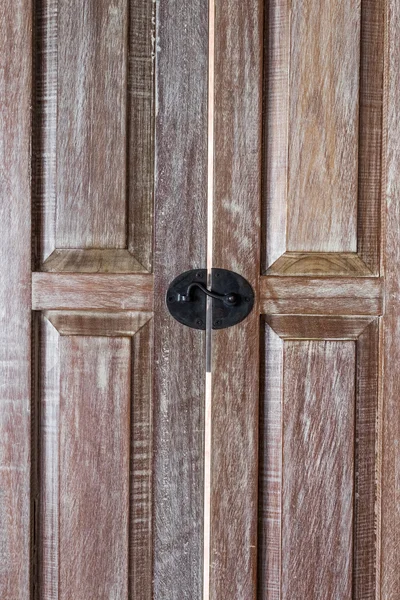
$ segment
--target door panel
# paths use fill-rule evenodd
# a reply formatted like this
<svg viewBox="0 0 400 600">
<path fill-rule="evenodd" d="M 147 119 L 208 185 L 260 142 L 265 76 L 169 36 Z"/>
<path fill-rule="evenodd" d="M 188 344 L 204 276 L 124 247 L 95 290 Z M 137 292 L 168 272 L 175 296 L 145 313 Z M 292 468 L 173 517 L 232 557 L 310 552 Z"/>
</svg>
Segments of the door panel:
<svg viewBox="0 0 400 600">
<path fill-rule="evenodd" d="M 145 272 L 151 270 L 152 255 L 154 123 L 154 3 L 149 0 L 120 0 L 116 2 L 76 2 L 69 0 L 40 0 L 35 3 L 34 36 L 33 169 L 33 196 L 39 234 L 35 238 L 37 266 L 46 271 L 67 272 Z"/>
<path fill-rule="evenodd" d="M 379 244 L 382 128 L 384 5 L 366 0 L 359 2 L 310 2 L 270 2 L 266 4 L 264 62 L 264 135 L 263 250 L 263 270 L 271 274 L 288 275 L 376 275 L 379 271 Z"/>
</svg>

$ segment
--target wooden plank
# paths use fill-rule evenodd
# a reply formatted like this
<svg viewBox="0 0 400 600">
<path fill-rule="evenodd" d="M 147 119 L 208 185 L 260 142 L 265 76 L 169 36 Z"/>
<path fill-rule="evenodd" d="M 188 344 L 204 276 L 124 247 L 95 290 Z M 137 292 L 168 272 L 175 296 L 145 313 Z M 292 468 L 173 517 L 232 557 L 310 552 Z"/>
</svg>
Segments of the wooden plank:
<svg viewBox="0 0 400 600">
<path fill-rule="evenodd" d="M 346 276 L 369 277 L 373 274 L 370 270 L 357 254 L 353 253 L 328 252 L 324 253 L 309 252 L 284 252 L 267 271 L 267 275 L 308 276 Z"/>
<path fill-rule="evenodd" d="M 152 0 L 129 0 L 128 57 L 127 91 L 128 95 L 127 117 L 128 131 L 128 162 L 129 166 L 127 175 L 128 195 L 128 249 L 145 269 L 150 272 L 152 267 L 153 238 L 154 168 L 154 126 L 155 108 L 154 85 L 155 35 L 155 19 L 156 3 Z"/>
<path fill-rule="evenodd" d="M 55 249 L 43 264 L 41 270 L 45 272 L 82 273 L 133 273 L 146 272 L 146 269 L 125 249 L 96 249 L 83 250 L 77 249 Z"/>
<path fill-rule="evenodd" d="M 156 129 L 154 296 L 155 365 L 154 378 L 154 600 L 190 600 L 202 598 L 203 445 L 205 342 L 204 333 L 183 327 L 171 318 L 165 307 L 165 293 L 172 279 L 187 269 L 204 268 L 206 264 L 207 130 L 207 34 L 208 0 L 194 0 L 178 3 L 174 0 L 164 0 L 157 5 L 157 30 L 156 93 L 157 108 Z"/>
<path fill-rule="evenodd" d="M 147 311 L 152 311 L 153 295 L 153 276 L 149 274 L 122 275 L 112 274 L 73 274 L 43 273 L 37 272 L 32 274 L 32 310 L 92 310 L 101 309 Z"/>
<path fill-rule="evenodd" d="M 108 0 L 100 3 L 95 0 L 89 0 L 83 4 L 78 0 L 71 0 L 58 4 L 58 63 L 57 138 L 57 213 L 56 232 L 57 248 L 124 248 L 126 244 L 126 149 L 127 145 L 126 126 L 127 54 L 128 3 L 124 0 Z"/>
<path fill-rule="evenodd" d="M 356 252 L 357 248 L 358 131 L 360 37 L 361 8 L 358 0 L 342 1 L 334 5 L 328 0 L 316 3 L 312 0 L 305 0 L 301 3 L 295 2 L 291 8 L 290 87 L 289 113 L 288 204 L 288 251 Z"/>
<path fill-rule="evenodd" d="M 215 187 L 212 265 L 238 272 L 249 281 L 258 296 L 258 277 L 260 270 L 260 209 L 261 183 L 259 174 L 261 169 L 262 53 L 262 2 L 226 0 L 216 4 L 215 39 Z M 214 332 L 212 343 L 212 360 L 211 539 L 211 568 L 210 597 L 214 600 L 222 598 L 244 598 L 250 600 L 256 596 L 257 477 L 258 431 L 259 315 L 257 305 L 250 316 L 238 326 Z"/>
<path fill-rule="evenodd" d="M 383 313 L 383 303 L 382 280 L 378 278 L 320 278 L 298 277 L 268 277 L 260 277 L 260 312 L 266 314 L 294 314 L 359 315 L 368 315 L 377 316 Z"/>
<path fill-rule="evenodd" d="M 354 463 L 353 459 L 354 437 L 355 361 L 355 344 L 350 342 L 290 341 L 285 344 L 284 356 L 283 451 L 282 552 L 282 598 L 350 598 L 352 594 L 353 492 Z"/>
<path fill-rule="evenodd" d="M 66 600 L 72 597 L 78 600 L 103 596 L 112 596 L 125 600 L 128 596 L 128 555 L 130 422 L 129 413 L 131 366 L 130 361 L 130 339 L 75 336 L 62 338 L 60 344 L 62 370 L 60 389 L 60 434 L 59 442 L 60 462 L 59 487 L 59 549 L 60 555 L 59 600 Z"/>
<path fill-rule="evenodd" d="M 385 202 L 383 209 L 383 224 L 382 243 L 383 265 L 385 272 L 385 314 L 383 320 L 382 375 L 383 430 L 382 435 L 382 464 L 379 474 L 382 478 L 382 527 L 380 539 L 381 547 L 381 598 L 393 599 L 400 596 L 399 542 L 400 536 L 400 443 L 400 415 L 398 366 L 400 359 L 400 280 L 399 276 L 400 246 L 399 240 L 400 220 L 400 149 L 399 145 L 400 127 L 400 98 L 398 92 L 400 88 L 400 4 L 394 0 L 387 2 L 387 48 L 385 82 L 385 110 L 384 133 L 386 143 L 384 152 Z"/>
<path fill-rule="evenodd" d="M 30 113 L 32 72 L 31 23 L 32 5 L 29 0 L 5 0 L 1 3 L 0 24 L 1 51 L 0 56 L 0 127 L 1 133 L 0 156 L 0 246 L 1 268 L 0 303 L 1 324 L 0 333 L 0 378 L 1 384 L 0 415 L 0 598 L 24 600 L 30 599 L 30 482 L 31 348 L 30 277 L 31 246 L 30 163 L 31 119 Z"/>
</svg>

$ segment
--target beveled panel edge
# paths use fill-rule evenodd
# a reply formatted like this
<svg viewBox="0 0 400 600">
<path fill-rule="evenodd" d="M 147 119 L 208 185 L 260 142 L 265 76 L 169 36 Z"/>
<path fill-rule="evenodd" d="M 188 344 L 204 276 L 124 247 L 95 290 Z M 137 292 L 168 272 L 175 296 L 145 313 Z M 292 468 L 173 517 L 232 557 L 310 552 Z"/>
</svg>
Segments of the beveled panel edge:
<svg viewBox="0 0 400 600">
<path fill-rule="evenodd" d="M 292 252 L 288 251 L 283 254 L 266 270 L 265 275 L 282 276 L 311 276 L 330 277 L 334 276 L 361 277 L 373 277 L 373 273 L 357 253 L 345 252 Z"/>
<path fill-rule="evenodd" d="M 128 311 L 124 312 L 119 312 L 67 311 L 43 311 L 43 314 L 62 336 L 87 336 L 122 337 L 133 337 L 152 317 L 152 313 Z"/>
<path fill-rule="evenodd" d="M 129 250 L 125 249 L 106 249 L 96 248 L 90 249 L 62 248 L 54 250 L 41 266 L 41 272 L 68 273 L 113 273 L 117 274 L 122 273 L 148 273 L 147 269 L 139 262 Z"/>
<path fill-rule="evenodd" d="M 353 316 L 321 315 L 282 315 L 264 315 L 264 320 L 281 339 L 288 340 L 357 340 L 364 331 L 377 317 Z"/>
</svg>

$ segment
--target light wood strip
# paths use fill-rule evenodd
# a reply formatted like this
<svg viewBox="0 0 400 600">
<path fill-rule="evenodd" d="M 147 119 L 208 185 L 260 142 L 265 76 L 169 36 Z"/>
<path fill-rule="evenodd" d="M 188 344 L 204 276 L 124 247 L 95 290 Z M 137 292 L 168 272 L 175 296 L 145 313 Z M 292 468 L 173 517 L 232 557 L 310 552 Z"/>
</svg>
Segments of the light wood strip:
<svg viewBox="0 0 400 600">
<path fill-rule="evenodd" d="M 216 3 L 215 78 L 215 192 L 214 200 L 213 266 L 237 271 L 250 282 L 258 297 L 258 278 L 260 270 L 261 126 L 262 98 L 262 33 L 263 25 L 261 0 L 225 0 Z M 211 453 L 212 475 L 211 510 L 211 568 L 210 599 L 217 600 L 224 598 L 245 598 L 251 600 L 256 597 L 257 535 L 257 495 L 259 336 L 259 316 L 257 305 L 248 318 L 237 326 L 214 332 L 212 342 L 212 448 Z"/>
<path fill-rule="evenodd" d="M 351 253 L 329 252 L 324 253 L 310 252 L 305 253 L 297 252 L 285 252 L 267 271 L 267 275 L 306 276 L 339 276 L 370 277 L 374 274 L 371 271 L 356 253 Z"/>
<path fill-rule="evenodd" d="M 56 249 L 43 264 L 41 270 L 45 272 L 80 273 L 135 273 L 146 272 L 146 270 L 132 255 L 127 249 L 96 249 Z"/>
<path fill-rule="evenodd" d="M 62 366 L 60 390 L 60 407 L 59 458 L 61 467 L 59 475 L 59 543 L 60 562 L 59 585 L 59 600 L 84 600 L 102 597 L 128 598 L 128 555 L 130 422 L 129 413 L 131 370 L 131 342 L 125 338 L 83 337 L 61 337 L 60 346 L 60 359 Z"/>
<path fill-rule="evenodd" d="M 65 274 L 36 272 L 32 274 L 32 310 L 86 310 L 107 309 L 120 310 L 151 311 L 153 306 L 153 276 L 149 274 L 126 275 L 100 274 L 95 275 L 87 274 Z"/>
<path fill-rule="evenodd" d="M 366 315 L 377 316 L 381 314 L 383 309 L 382 286 L 382 280 L 378 278 L 320 278 L 298 277 L 268 277 L 260 277 L 260 312 L 264 314 L 297 314 L 356 315 Z"/>
<path fill-rule="evenodd" d="M 305 0 L 291 4 L 289 134 L 288 181 L 288 251 L 356 252 L 357 247 L 358 140 L 359 81 L 361 6 L 360 0 L 350 0 L 333 3 L 329 0 Z"/>
<path fill-rule="evenodd" d="M 383 421 L 382 440 L 382 461 L 378 476 L 382 476 L 381 534 L 379 538 L 381 545 L 381 598 L 391 600 L 400 597 L 399 543 L 400 537 L 400 431 L 399 373 L 400 355 L 400 279 L 399 275 L 400 253 L 399 233 L 400 229 L 400 94 L 400 3 L 395 0 L 388 0 L 386 4 L 387 10 L 386 34 L 387 48 L 386 60 L 384 130 L 385 141 L 384 154 L 384 187 L 385 203 L 383 209 L 383 227 L 382 240 L 383 266 L 385 273 L 385 313 L 383 321 L 382 370 L 381 378 L 382 384 Z"/>
<path fill-rule="evenodd" d="M 155 291 L 154 314 L 154 477 L 154 600 L 198 600 L 202 597 L 203 467 L 204 396 L 205 392 L 205 333 L 184 327 L 170 317 L 165 306 L 165 294 L 170 281 L 185 270 L 204 267 L 206 263 L 207 187 L 207 108 L 208 0 L 193 0 L 186 2 L 164 0 L 157 3 L 156 144 L 154 284 Z"/>
<path fill-rule="evenodd" d="M 282 542 L 281 528 L 282 518 L 282 434 L 283 376 L 283 343 L 279 336 L 264 322 L 261 332 L 260 380 L 260 434 L 259 457 L 259 498 L 258 521 L 258 545 L 257 596 L 258 600 L 281 600 L 281 564 Z"/>
<path fill-rule="evenodd" d="M 30 556 L 30 537 L 31 515 L 30 505 L 31 387 L 31 314 L 30 308 L 31 212 L 30 165 L 32 54 L 31 38 L 32 26 L 32 4 L 30 0 L 2 0 L 0 15 L 0 38 L 1 42 L 0 65 L 0 238 L 1 275 L 0 292 L 0 377 L 1 385 L 0 410 L 0 598 L 27 600 L 31 598 L 30 582 L 31 563 Z"/>
<path fill-rule="evenodd" d="M 334 598 L 352 598 L 352 578 L 354 442 L 355 370 L 355 343 L 347 342 L 290 341 L 285 344 L 284 357 L 283 448 L 282 554 L 282 598 L 311 598 L 315 599 Z"/>
</svg>

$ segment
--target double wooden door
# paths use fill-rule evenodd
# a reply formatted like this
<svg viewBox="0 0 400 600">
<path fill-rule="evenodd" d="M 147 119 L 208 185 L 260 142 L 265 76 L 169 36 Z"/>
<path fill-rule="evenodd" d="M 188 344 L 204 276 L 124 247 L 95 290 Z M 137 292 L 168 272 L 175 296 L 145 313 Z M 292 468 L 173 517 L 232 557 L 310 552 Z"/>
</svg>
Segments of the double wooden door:
<svg viewBox="0 0 400 600">
<path fill-rule="evenodd" d="M 1 0 L 0 25 L 1 170 L 0 241 L 0 597 L 4 600 L 397 600 L 400 596 L 399 538 L 400 534 L 400 273 L 400 4 L 394 0 L 39 0 Z M 165 294 L 170 282 L 183 271 L 209 267 L 227 268 L 246 277 L 255 291 L 255 307 L 247 319 L 234 327 L 206 332 L 182 326 L 166 311 Z"/>
</svg>

